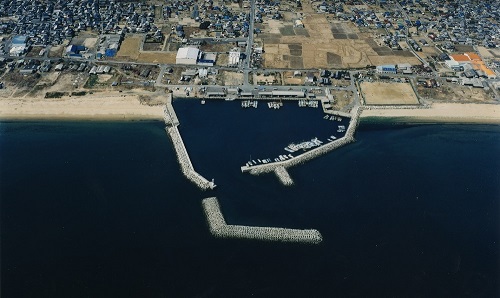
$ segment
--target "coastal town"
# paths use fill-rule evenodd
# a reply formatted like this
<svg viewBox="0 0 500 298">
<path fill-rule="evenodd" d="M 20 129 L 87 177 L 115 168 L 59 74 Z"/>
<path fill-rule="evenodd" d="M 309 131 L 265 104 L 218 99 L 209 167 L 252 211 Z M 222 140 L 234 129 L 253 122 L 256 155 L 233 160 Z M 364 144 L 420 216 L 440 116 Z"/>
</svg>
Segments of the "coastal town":
<svg viewBox="0 0 500 298">
<path fill-rule="evenodd" d="M 75 1 L 69 3 L 58 1 L 1 1 L 0 8 L 0 98 L 22 99 L 37 98 L 52 99 L 98 95 L 102 97 L 117 93 L 139 95 L 142 103 L 153 105 L 162 104 L 164 93 L 173 93 L 175 97 L 196 97 L 204 99 L 245 99 L 260 100 L 303 99 L 319 101 L 333 110 L 348 112 L 355 106 L 379 107 L 398 106 L 427 106 L 436 103 L 472 103 L 495 104 L 500 98 L 500 49 L 499 4 L 480 1 L 452 1 L 448 3 L 428 1 L 336 1 L 332 3 L 317 1 L 151 1 L 143 3 L 132 1 Z"/>
<path fill-rule="evenodd" d="M 295 184 L 286 169 L 292 167 L 353 142 L 356 127 L 363 118 L 408 118 L 417 122 L 459 122 L 500 123 L 500 4 L 496 2 L 472 1 L 421 1 L 349 0 L 333 2 L 289 0 L 280 2 L 259 0 L 205 1 L 104 1 L 100 0 L 46 1 L 0 1 L 0 119 L 157 119 L 164 120 L 183 174 L 202 190 L 213 190 L 217 185 L 196 172 L 178 128 L 180 124 L 171 102 L 183 98 L 197 98 L 202 105 L 211 100 L 240 101 L 242 108 L 256 108 L 260 105 L 277 111 L 285 104 L 295 104 L 302 108 L 322 109 L 326 121 L 339 121 L 337 133 L 321 141 L 317 138 L 283 148 L 286 152 L 273 159 L 251 160 L 241 166 L 241 172 L 256 175 L 273 172 L 285 187 Z M 317 230 L 293 230 L 226 225 L 215 198 L 210 198 L 203 204 L 213 234 L 217 237 L 232 237 L 276 241 L 320 243 L 322 238 Z"/>
</svg>

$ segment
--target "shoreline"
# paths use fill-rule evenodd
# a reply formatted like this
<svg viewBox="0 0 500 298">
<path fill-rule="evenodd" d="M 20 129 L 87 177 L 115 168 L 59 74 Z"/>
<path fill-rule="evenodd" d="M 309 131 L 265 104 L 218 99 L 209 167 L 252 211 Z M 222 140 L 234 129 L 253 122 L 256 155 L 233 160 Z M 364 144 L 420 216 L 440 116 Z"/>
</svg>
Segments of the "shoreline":
<svg viewBox="0 0 500 298">
<path fill-rule="evenodd" d="M 147 121 L 154 120 L 163 121 L 164 114 L 163 105 L 151 106 L 141 104 L 137 95 L 105 95 L 95 96 L 87 97 L 66 97 L 55 99 L 33 98 L 34 99 L 16 98 L 0 99 L 0 121 L 42 121 L 46 120 L 63 121 Z M 388 124 L 500 124 L 500 105 L 495 104 L 453 103 L 434 103 L 430 108 L 422 109 L 408 109 L 364 107 L 360 117 L 360 124 L 374 124 L 382 122 Z"/>
<path fill-rule="evenodd" d="M 72 121 L 70 120 L 87 121 L 120 121 L 163 120 L 163 105 L 151 106 L 141 104 L 137 95 L 110 96 L 102 95 L 104 96 L 80 97 L 65 97 L 56 99 L 34 98 L 30 99 L 16 98 L 0 99 L 0 121 L 21 121 L 26 120 L 30 121 L 39 120 Z"/>
<path fill-rule="evenodd" d="M 360 120 L 360 124 L 374 124 L 382 122 L 385 124 L 500 124 L 500 105 L 494 104 L 475 104 L 469 103 L 465 104 L 455 103 L 437 103 L 426 109 L 376 109 L 363 109 Z"/>
</svg>

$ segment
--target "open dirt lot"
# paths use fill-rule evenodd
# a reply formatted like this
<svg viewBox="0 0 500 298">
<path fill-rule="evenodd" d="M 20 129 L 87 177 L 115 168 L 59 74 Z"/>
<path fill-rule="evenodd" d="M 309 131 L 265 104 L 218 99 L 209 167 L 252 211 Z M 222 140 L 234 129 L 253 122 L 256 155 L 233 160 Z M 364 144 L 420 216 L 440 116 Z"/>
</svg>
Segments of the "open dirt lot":
<svg viewBox="0 0 500 298">
<path fill-rule="evenodd" d="M 462 86 L 458 84 L 444 84 L 438 88 L 426 88 L 422 86 L 417 86 L 417 91 L 421 97 L 443 102 L 462 102 L 481 103 L 485 103 L 494 102 L 491 90 L 487 91 L 482 88 L 474 88 L 470 86 Z"/>
<path fill-rule="evenodd" d="M 227 71 L 221 71 L 222 78 L 225 86 L 238 86 L 242 84 L 243 84 L 243 75 L 244 74 L 235 72 Z"/>
<path fill-rule="evenodd" d="M 273 20 L 269 20 L 263 33 L 258 37 L 262 39 L 264 46 L 264 64 L 266 68 L 289 68 L 293 69 L 300 68 L 355 68 L 366 67 L 367 65 L 394 64 L 407 62 L 411 64 L 419 64 L 418 59 L 412 56 L 410 52 L 404 51 L 393 52 L 388 48 L 379 46 L 365 34 L 360 33 L 357 27 L 350 23 L 340 22 L 330 23 L 323 14 L 312 13 L 303 19 L 304 28 L 295 28 L 288 23 Z"/>
<path fill-rule="evenodd" d="M 176 53 L 174 52 L 140 52 L 138 56 L 137 61 L 139 62 L 154 63 L 175 64 L 176 62 Z"/>
<path fill-rule="evenodd" d="M 131 36 L 125 38 L 116 56 L 121 59 L 140 62 L 150 63 L 154 63 L 175 64 L 176 52 L 156 51 L 149 51 L 151 50 L 147 45 L 144 49 L 145 51 L 140 51 L 140 46 L 142 41 L 142 37 L 138 36 Z"/>
<path fill-rule="evenodd" d="M 279 85 L 280 83 L 278 78 L 279 77 L 273 74 L 268 75 L 260 74 L 254 74 L 253 77 L 253 81 L 255 84 L 266 85 Z"/>
<path fill-rule="evenodd" d="M 333 95 L 334 99 L 334 103 L 332 103 L 332 106 L 333 110 L 340 111 L 347 107 L 350 104 L 354 101 L 354 95 L 352 91 L 340 90 L 331 89 L 330 94 Z"/>
<path fill-rule="evenodd" d="M 396 83 L 374 82 L 361 82 L 361 88 L 362 92 L 365 98 L 366 105 L 388 105 L 411 104 L 419 104 L 418 100 L 410 84 L 406 83 Z"/>
<path fill-rule="evenodd" d="M 124 39 L 117 54 L 117 57 L 127 57 L 131 59 L 137 59 L 139 56 L 139 52 L 140 46 L 142 39 L 140 36 L 129 36 Z"/>
<path fill-rule="evenodd" d="M 299 85 L 303 84 L 304 80 L 304 78 L 300 76 L 296 76 L 296 77 L 293 76 L 293 72 L 289 71 L 287 71 L 283 73 L 284 86 L 285 85 Z"/>
<path fill-rule="evenodd" d="M 85 47 L 90 48 L 94 48 L 97 42 L 98 38 L 96 37 L 92 37 L 90 38 L 86 38 L 84 42 L 83 43 Z"/>
</svg>

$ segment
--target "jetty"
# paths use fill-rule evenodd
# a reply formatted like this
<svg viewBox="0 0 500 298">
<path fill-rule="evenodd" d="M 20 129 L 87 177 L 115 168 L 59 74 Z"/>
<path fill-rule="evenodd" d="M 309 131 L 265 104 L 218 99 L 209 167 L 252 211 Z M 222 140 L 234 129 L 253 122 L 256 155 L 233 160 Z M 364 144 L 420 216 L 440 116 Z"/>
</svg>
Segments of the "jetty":
<svg viewBox="0 0 500 298">
<path fill-rule="evenodd" d="M 281 166 L 277 166 L 274 171 L 275 171 L 275 173 L 281 183 L 286 186 L 290 186 L 294 184 L 293 181 L 285 167 Z"/>
<path fill-rule="evenodd" d="M 167 103 L 164 109 L 164 120 L 166 125 L 165 129 L 171 140 L 173 144 L 175 152 L 183 174 L 187 178 L 191 181 L 201 189 L 203 190 L 214 189 L 216 186 L 213 181 L 208 180 L 198 173 L 195 170 L 191 161 L 188 153 L 182 138 L 178 129 L 179 122 L 172 105 L 172 98 L 171 96 L 167 99 Z"/>
<path fill-rule="evenodd" d="M 266 241 L 289 242 L 319 244 L 322 240 L 322 235 L 318 230 L 312 229 L 294 229 L 270 227 L 240 226 L 242 225 L 227 225 L 220 209 L 220 206 L 216 197 L 211 197 L 203 200 L 202 204 L 207 220 L 211 234 L 218 238 L 227 238 L 246 239 Z"/>
<path fill-rule="evenodd" d="M 310 150 L 298 155 L 292 157 L 292 158 L 264 164 L 252 165 L 246 165 L 241 167 L 241 172 L 249 172 L 250 174 L 257 175 L 267 173 L 274 172 L 284 185 L 292 185 L 293 183 L 292 178 L 286 178 L 287 175 L 289 177 L 286 167 L 287 168 L 298 165 L 317 157 L 325 154 L 355 141 L 354 134 L 359 122 L 360 115 L 362 111 L 361 107 L 358 106 L 353 108 L 350 115 L 351 119 L 350 123 L 343 137 Z M 291 184 L 286 181 L 292 181 Z"/>
</svg>

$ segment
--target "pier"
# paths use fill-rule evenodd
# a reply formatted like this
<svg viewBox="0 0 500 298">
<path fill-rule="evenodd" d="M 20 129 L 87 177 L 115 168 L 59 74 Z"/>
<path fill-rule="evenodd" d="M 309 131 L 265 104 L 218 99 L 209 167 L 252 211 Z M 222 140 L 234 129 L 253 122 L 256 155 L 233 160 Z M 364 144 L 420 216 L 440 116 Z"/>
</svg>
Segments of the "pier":
<svg viewBox="0 0 500 298">
<path fill-rule="evenodd" d="M 350 116 L 351 120 L 349 126 L 346 131 L 346 133 L 343 137 L 310 150 L 287 160 L 249 166 L 246 165 L 241 167 L 241 172 L 249 172 L 250 174 L 257 175 L 264 173 L 275 172 L 284 185 L 292 185 L 290 184 L 286 184 L 281 180 L 283 176 L 282 177 L 283 170 L 278 169 L 279 167 L 286 168 L 298 165 L 336 149 L 346 145 L 355 141 L 354 134 L 359 122 L 360 115 L 362 111 L 362 107 L 356 107 L 352 109 Z M 286 175 L 288 174 L 285 169 Z"/>
<path fill-rule="evenodd" d="M 322 236 L 319 231 L 312 229 L 293 229 L 270 227 L 240 226 L 242 225 L 227 225 L 222 214 L 217 198 L 211 197 L 203 200 L 202 205 L 206 216 L 210 231 L 212 235 L 218 238 L 227 238 L 246 239 L 266 241 L 289 242 L 302 243 L 319 244 L 322 240 Z"/>
</svg>

